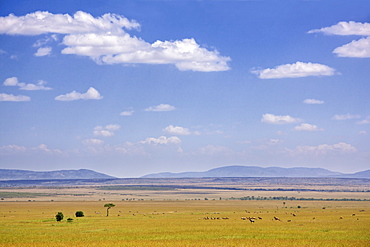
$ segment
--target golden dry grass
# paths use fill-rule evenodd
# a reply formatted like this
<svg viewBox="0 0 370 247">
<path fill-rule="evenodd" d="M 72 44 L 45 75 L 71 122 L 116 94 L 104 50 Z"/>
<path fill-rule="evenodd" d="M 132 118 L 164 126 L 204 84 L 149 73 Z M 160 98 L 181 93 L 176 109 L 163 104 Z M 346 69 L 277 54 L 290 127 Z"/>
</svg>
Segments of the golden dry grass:
<svg viewBox="0 0 370 247">
<path fill-rule="evenodd" d="M 71 202 L 8 202 L 4 201 L 0 203 L 0 246 L 370 246 L 370 202 L 286 201 L 284 205 L 282 201 L 184 201 L 111 201 L 117 205 L 110 210 L 110 216 L 106 218 L 104 204 L 109 201 Z M 55 214 L 60 211 L 64 213 L 64 220 L 60 222 L 55 222 Z M 74 213 L 80 210 L 85 213 L 85 217 L 81 218 L 74 217 Z M 241 217 L 257 217 L 253 224 L 248 220 L 242 220 Z M 65 221 L 69 217 L 74 218 L 73 222 Z M 273 220 L 274 216 L 282 221 Z M 226 217 L 230 219 L 221 219 Z"/>
</svg>

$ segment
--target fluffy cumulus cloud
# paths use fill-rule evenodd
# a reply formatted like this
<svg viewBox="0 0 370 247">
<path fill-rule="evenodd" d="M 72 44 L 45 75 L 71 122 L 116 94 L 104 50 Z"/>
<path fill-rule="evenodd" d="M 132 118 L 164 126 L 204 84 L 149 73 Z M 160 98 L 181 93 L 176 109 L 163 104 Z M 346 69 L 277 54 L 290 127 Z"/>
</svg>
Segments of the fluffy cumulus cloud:
<svg viewBox="0 0 370 247">
<path fill-rule="evenodd" d="M 62 101 L 68 101 L 81 100 L 79 99 L 85 100 L 89 100 L 93 99 L 95 100 L 99 100 L 103 98 L 100 94 L 95 88 L 91 87 L 86 91 L 88 92 L 84 93 L 80 93 L 75 91 L 73 91 L 64 95 L 60 95 L 56 97 L 55 96 L 55 100 Z"/>
<path fill-rule="evenodd" d="M 39 80 L 37 84 L 19 82 L 17 77 L 10 77 L 5 80 L 3 84 L 5 86 L 16 86 L 20 88 L 18 89 L 25 90 L 50 90 L 53 88 L 47 87 L 44 85 L 48 83 L 47 82 L 42 80 Z"/>
<path fill-rule="evenodd" d="M 40 47 L 34 55 L 39 57 L 42 56 L 46 56 L 50 54 L 51 54 L 52 48 L 50 47 L 41 47 L 41 49 Z"/>
<path fill-rule="evenodd" d="M 340 57 L 351 57 L 366 58 L 370 57 L 370 37 L 366 37 L 368 38 L 363 38 L 359 40 L 355 40 L 349 43 L 335 49 L 334 49 L 333 53 L 337 54 Z"/>
<path fill-rule="evenodd" d="M 26 101 L 30 101 L 32 99 L 28 96 L 22 95 L 16 95 L 10 94 L 0 93 L 0 102 L 3 101 L 20 102 Z"/>
<path fill-rule="evenodd" d="M 302 119 L 292 117 L 288 115 L 278 115 L 268 114 L 264 114 L 262 117 L 261 122 L 271 124 L 286 124 L 297 123 L 302 121 Z"/>
<path fill-rule="evenodd" d="M 347 113 L 349 114 L 345 114 L 343 115 L 337 114 L 332 117 L 332 119 L 337 120 L 346 120 L 357 119 L 361 118 L 361 116 L 356 114 L 356 115 L 351 114 Z"/>
<path fill-rule="evenodd" d="M 335 69 L 328 66 L 322 64 L 314 63 L 308 62 L 310 63 L 299 62 L 291 64 L 280 65 L 274 68 L 269 68 L 261 70 L 252 70 L 252 73 L 257 74 L 260 79 L 265 79 L 286 78 L 292 78 L 312 76 L 331 76 L 335 74 Z"/>
<path fill-rule="evenodd" d="M 130 20 L 122 16 L 113 14 L 105 14 L 100 17 L 95 17 L 80 10 L 73 15 L 65 14 L 54 14 L 44 11 L 39 11 L 18 17 L 12 14 L 5 17 L 0 17 L 0 33 L 11 35 L 36 35 L 52 33 L 65 35 L 61 43 L 67 47 L 62 50 L 62 54 L 73 54 L 89 57 L 99 64 L 124 64 L 133 63 L 156 64 L 173 64 L 180 70 L 189 70 L 206 72 L 215 71 L 224 71 L 229 69 L 227 62 L 230 61 L 230 57 L 221 56 L 217 50 L 209 50 L 200 46 L 193 38 L 171 41 L 157 41 L 151 44 L 139 38 L 128 34 L 127 30 L 140 28 L 140 24 L 133 20 Z M 44 55 L 49 54 L 45 47 L 41 49 L 35 54 Z"/>
<path fill-rule="evenodd" d="M 151 106 L 145 109 L 145 111 L 152 111 L 156 112 L 167 111 L 172 111 L 176 109 L 175 107 L 168 104 L 162 104 L 155 106 Z"/>
<path fill-rule="evenodd" d="M 354 40 L 351 42 L 342 46 L 338 47 L 333 50 L 333 53 L 337 54 L 340 57 L 356 57 L 363 58 L 370 57 L 370 23 L 363 23 L 351 21 L 347 22 L 340 22 L 337 24 L 319 29 L 315 29 L 308 32 L 309 33 L 323 33 L 329 35 L 340 35 L 344 36 L 346 35 L 350 35 L 367 36 L 358 40 Z"/>
<path fill-rule="evenodd" d="M 189 130 L 189 129 L 177 126 L 176 126 L 171 125 L 167 127 L 162 130 L 167 134 L 176 135 L 189 135 L 192 133 Z"/>
<path fill-rule="evenodd" d="M 340 143 L 330 145 L 328 144 L 322 144 L 315 146 L 299 146 L 294 149 L 295 150 L 286 150 L 288 151 L 292 154 L 298 154 L 296 155 L 307 154 L 322 155 L 333 152 L 340 153 L 352 153 L 357 151 L 357 149 L 351 145 L 343 142 L 338 142 Z"/>
<path fill-rule="evenodd" d="M 94 136 L 110 137 L 114 135 L 116 131 L 120 129 L 120 125 L 114 124 L 109 124 L 111 125 L 101 126 L 96 126 L 94 129 L 94 133 L 93 131 Z"/>
<path fill-rule="evenodd" d="M 318 126 L 305 123 L 302 123 L 301 125 L 294 127 L 294 129 L 292 130 L 299 131 L 322 131 L 325 129 L 319 128 L 318 127 Z"/>
<path fill-rule="evenodd" d="M 303 102 L 303 103 L 308 104 L 324 104 L 324 101 L 320 100 L 312 99 L 305 99 Z"/>
</svg>

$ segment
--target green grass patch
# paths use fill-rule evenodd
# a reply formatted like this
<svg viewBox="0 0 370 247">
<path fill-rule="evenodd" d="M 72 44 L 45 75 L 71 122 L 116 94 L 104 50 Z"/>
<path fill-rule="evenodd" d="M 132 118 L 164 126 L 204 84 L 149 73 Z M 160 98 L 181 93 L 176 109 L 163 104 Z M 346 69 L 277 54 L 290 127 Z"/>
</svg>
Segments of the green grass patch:
<svg viewBox="0 0 370 247">
<path fill-rule="evenodd" d="M 0 198 L 32 198 L 46 196 L 50 196 L 50 194 L 46 193 L 38 193 L 20 192 L 8 192 L 0 191 Z"/>
</svg>

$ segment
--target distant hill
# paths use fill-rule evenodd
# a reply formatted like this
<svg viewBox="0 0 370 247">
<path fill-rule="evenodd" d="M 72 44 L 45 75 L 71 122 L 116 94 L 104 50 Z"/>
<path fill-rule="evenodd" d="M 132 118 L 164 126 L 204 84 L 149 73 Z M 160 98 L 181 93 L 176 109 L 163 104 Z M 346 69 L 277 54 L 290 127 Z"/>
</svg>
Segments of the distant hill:
<svg viewBox="0 0 370 247">
<path fill-rule="evenodd" d="M 50 179 L 89 179 L 114 178 L 114 177 L 101 173 L 96 172 L 92 170 L 85 169 L 73 170 L 68 170 L 46 171 L 36 171 L 8 169 L 0 169 L 0 180 L 27 180 Z"/>
<path fill-rule="evenodd" d="M 370 170 L 367 170 L 363 171 L 351 174 L 346 174 L 345 177 L 348 178 L 370 178 Z"/>
<path fill-rule="evenodd" d="M 366 178 L 370 178 L 370 170 L 353 174 L 345 174 L 338 172 L 334 172 L 326 169 L 320 168 L 307 168 L 301 167 L 291 168 L 271 167 L 265 168 L 254 166 L 224 166 L 226 167 L 221 167 L 202 172 L 192 172 L 172 173 L 168 172 L 151 174 L 146 175 L 141 178 L 187 178 L 214 177 L 337 177 Z"/>
</svg>

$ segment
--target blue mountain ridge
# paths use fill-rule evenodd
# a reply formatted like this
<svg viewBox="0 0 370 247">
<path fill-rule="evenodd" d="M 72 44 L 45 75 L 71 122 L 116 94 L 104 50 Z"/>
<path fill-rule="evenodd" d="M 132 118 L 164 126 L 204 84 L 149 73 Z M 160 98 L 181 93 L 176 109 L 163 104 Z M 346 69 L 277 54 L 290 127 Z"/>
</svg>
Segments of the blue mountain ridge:
<svg viewBox="0 0 370 247">
<path fill-rule="evenodd" d="M 217 177 L 328 177 L 363 178 L 370 178 L 370 170 L 355 173 L 351 174 L 346 174 L 338 172 L 334 172 L 326 169 L 320 168 L 316 168 L 296 167 L 292 168 L 270 167 L 265 168 L 256 166 L 245 166 L 236 165 L 232 166 L 227 166 L 211 169 L 207 171 L 201 172 L 188 172 L 174 173 L 168 172 L 148 174 L 149 175 L 142 176 L 142 178 L 184 178 Z"/>
</svg>

